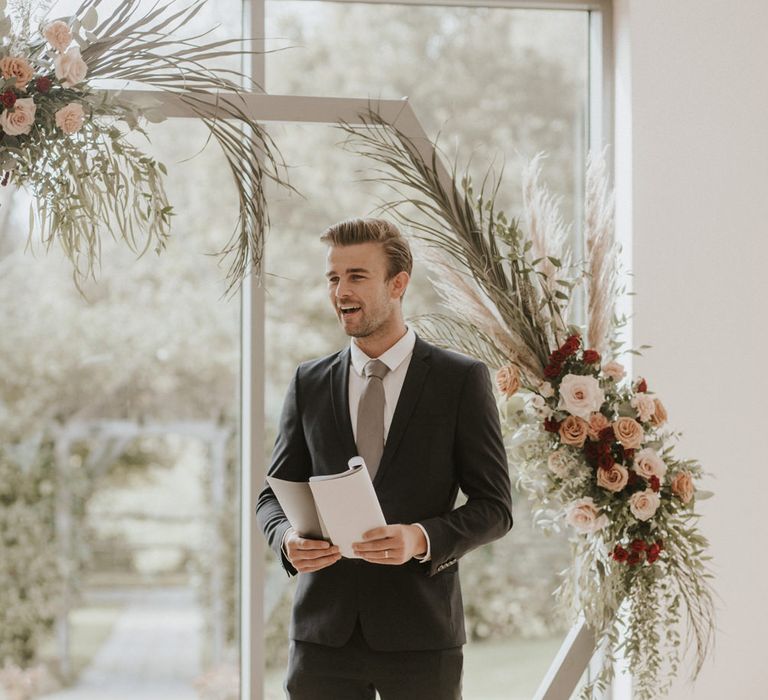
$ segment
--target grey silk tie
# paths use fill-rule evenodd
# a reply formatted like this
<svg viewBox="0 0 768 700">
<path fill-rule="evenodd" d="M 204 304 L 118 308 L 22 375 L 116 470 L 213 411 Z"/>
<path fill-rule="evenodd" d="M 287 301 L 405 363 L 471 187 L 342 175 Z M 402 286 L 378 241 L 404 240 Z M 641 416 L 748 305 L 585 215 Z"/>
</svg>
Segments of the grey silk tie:
<svg viewBox="0 0 768 700">
<path fill-rule="evenodd" d="M 378 469 L 384 449 L 384 417 L 385 397 L 382 378 L 388 373 L 389 369 L 381 360 L 371 360 L 364 366 L 364 373 L 367 379 L 359 402 L 357 416 L 357 446 L 359 454 L 364 458 L 372 480 Z"/>
</svg>

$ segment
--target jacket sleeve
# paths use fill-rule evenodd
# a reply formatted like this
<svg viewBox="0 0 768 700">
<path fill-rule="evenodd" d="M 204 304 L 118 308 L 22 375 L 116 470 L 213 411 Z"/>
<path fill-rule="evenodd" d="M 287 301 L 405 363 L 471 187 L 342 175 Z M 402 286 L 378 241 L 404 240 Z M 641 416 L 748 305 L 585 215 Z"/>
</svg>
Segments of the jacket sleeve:
<svg viewBox="0 0 768 700">
<path fill-rule="evenodd" d="M 311 459 L 306 442 L 302 424 L 299 397 L 299 378 L 301 366 L 296 371 L 289 386 L 283 407 L 268 475 L 290 481 L 307 481 L 311 475 Z M 290 525 L 272 489 L 266 483 L 257 500 L 256 509 L 256 519 L 265 536 L 270 547 L 282 563 L 284 568 L 289 575 L 295 575 L 297 571 L 286 558 L 282 549 L 283 538 Z"/>
<path fill-rule="evenodd" d="M 478 361 L 467 370 L 460 398 L 454 444 L 454 457 L 459 487 L 467 497 L 466 503 L 444 515 L 420 521 L 428 533 L 431 549 L 430 576 L 450 566 L 470 550 L 499 538 L 509 531 L 513 524 L 510 479 L 498 413 L 487 367 Z"/>
</svg>

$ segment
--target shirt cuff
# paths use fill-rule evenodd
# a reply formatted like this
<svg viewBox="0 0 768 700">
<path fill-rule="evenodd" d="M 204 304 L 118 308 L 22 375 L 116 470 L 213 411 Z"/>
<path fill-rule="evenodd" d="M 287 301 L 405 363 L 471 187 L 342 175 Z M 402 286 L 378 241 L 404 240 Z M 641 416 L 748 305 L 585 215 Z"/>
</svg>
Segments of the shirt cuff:
<svg viewBox="0 0 768 700">
<path fill-rule="evenodd" d="M 419 523 L 414 523 L 414 525 L 421 529 L 424 534 L 426 540 L 427 546 L 426 554 L 421 557 L 418 556 L 414 557 L 418 561 L 424 563 L 431 561 L 431 548 L 430 539 L 428 534 L 425 528 Z"/>
<path fill-rule="evenodd" d="M 289 534 L 295 530 L 291 527 L 288 527 L 285 532 L 282 539 L 281 546 L 281 550 L 286 560 L 290 562 L 287 551 L 285 545 L 286 540 Z"/>
</svg>

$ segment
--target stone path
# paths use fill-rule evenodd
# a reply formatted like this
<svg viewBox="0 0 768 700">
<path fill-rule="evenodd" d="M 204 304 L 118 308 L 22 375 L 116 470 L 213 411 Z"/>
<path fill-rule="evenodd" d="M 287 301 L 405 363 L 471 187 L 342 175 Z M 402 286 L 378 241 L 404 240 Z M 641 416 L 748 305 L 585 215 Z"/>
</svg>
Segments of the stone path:
<svg viewBox="0 0 768 700">
<path fill-rule="evenodd" d="M 114 626 L 111 635 L 96 654 L 91 663 L 81 674 L 77 685 L 69 689 L 44 696 L 42 700 L 198 700 L 199 696 L 193 687 L 193 680 L 200 674 L 200 646 L 203 629 L 202 616 L 195 601 L 193 592 L 186 588 L 115 591 L 100 595 L 99 600 L 126 602 L 126 606 Z"/>
</svg>

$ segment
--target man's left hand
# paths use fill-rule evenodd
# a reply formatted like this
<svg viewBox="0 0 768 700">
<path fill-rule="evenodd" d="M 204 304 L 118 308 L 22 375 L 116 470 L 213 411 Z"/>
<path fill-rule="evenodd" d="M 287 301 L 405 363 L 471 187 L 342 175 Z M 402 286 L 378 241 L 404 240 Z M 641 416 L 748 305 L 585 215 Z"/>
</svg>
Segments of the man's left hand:
<svg viewBox="0 0 768 700">
<path fill-rule="evenodd" d="M 394 565 L 400 565 L 408 561 L 415 556 L 424 556 L 427 551 L 427 543 L 426 538 L 421 528 L 415 525 L 397 524 L 372 529 L 363 534 L 363 541 L 353 543 L 353 551 L 365 560 L 372 563 Z"/>
</svg>

